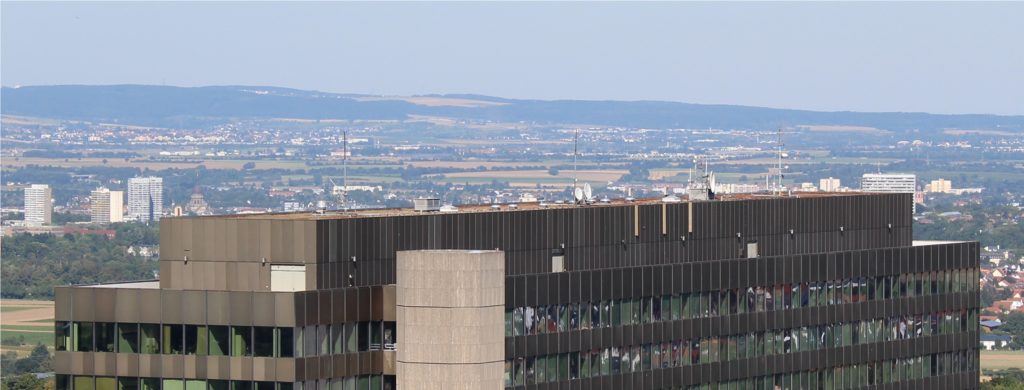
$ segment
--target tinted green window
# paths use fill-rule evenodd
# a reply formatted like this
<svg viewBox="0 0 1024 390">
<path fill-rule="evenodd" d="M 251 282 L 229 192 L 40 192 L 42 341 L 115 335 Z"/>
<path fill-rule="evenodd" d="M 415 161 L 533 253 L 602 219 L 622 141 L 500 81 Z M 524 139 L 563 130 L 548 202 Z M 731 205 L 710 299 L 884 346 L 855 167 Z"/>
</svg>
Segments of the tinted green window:
<svg viewBox="0 0 1024 390">
<path fill-rule="evenodd" d="M 157 324 L 140 324 L 141 341 L 140 346 L 140 352 L 150 354 L 158 354 L 161 352 L 160 347 L 160 326 Z M 144 380 L 143 386 L 145 386 L 145 382 Z M 150 389 L 142 389 L 145 390 L 152 390 Z"/>
<path fill-rule="evenodd" d="M 96 377 L 95 382 L 96 390 L 116 390 L 116 381 L 114 377 Z"/>
<path fill-rule="evenodd" d="M 183 326 L 178 324 L 174 324 L 170 325 L 164 325 L 163 328 L 162 339 L 163 343 L 162 350 L 164 354 L 182 354 L 184 347 L 184 339 Z M 172 389 L 176 390 L 180 389 Z"/>
<path fill-rule="evenodd" d="M 252 356 L 252 351 L 251 339 L 252 333 L 252 328 L 243 326 L 231 326 L 231 356 Z"/>
<path fill-rule="evenodd" d="M 141 378 L 141 390 L 161 390 L 161 383 L 159 378 Z"/>
<path fill-rule="evenodd" d="M 275 357 L 294 357 L 294 341 L 293 328 L 276 328 L 275 332 L 276 339 L 275 343 L 276 347 L 275 353 Z M 339 354 L 341 350 L 340 344 L 336 350 Z M 335 326 L 336 329 L 340 329 L 342 326 Z"/>
<path fill-rule="evenodd" d="M 208 340 L 209 348 L 209 355 L 214 356 L 224 356 L 228 354 L 230 345 L 229 328 L 228 326 L 208 326 L 209 342 Z"/>
<path fill-rule="evenodd" d="M 134 377 L 118 377 L 118 390 L 139 390 L 139 379 Z"/>
<path fill-rule="evenodd" d="M 105 323 L 101 322 L 99 323 L 95 323 L 95 343 L 96 351 L 101 352 L 115 352 L 116 340 L 116 327 L 114 323 Z"/>
<path fill-rule="evenodd" d="M 208 334 L 206 326 L 202 325 L 185 325 L 185 354 L 196 355 L 206 355 L 209 349 L 208 344 Z"/>
<path fill-rule="evenodd" d="M 162 382 L 163 390 L 184 390 L 184 381 L 179 379 L 163 379 Z"/>
<path fill-rule="evenodd" d="M 207 382 L 208 390 L 229 390 L 229 380 L 208 380 Z"/>
<path fill-rule="evenodd" d="M 72 338 L 71 340 L 72 333 L 71 328 L 72 326 L 70 322 L 58 321 L 55 324 L 55 351 L 67 351 L 72 345 Z"/>
<path fill-rule="evenodd" d="M 118 341 L 118 348 L 117 352 L 122 353 L 139 353 L 139 325 L 132 323 L 121 323 L 117 325 Z"/>
<path fill-rule="evenodd" d="M 71 378 L 69 375 L 57 374 L 55 377 L 55 390 L 69 390 L 71 385 L 70 380 L 71 382 Z"/>
<path fill-rule="evenodd" d="M 74 351 L 83 352 L 89 352 L 93 351 L 94 328 L 93 323 L 87 323 L 75 322 L 72 329 L 73 333 Z"/>
<path fill-rule="evenodd" d="M 253 327 L 253 346 L 254 356 L 261 357 L 270 357 L 274 356 L 274 341 L 275 339 L 274 334 L 275 332 L 273 327 Z"/>
<path fill-rule="evenodd" d="M 93 377 L 89 376 L 75 376 L 73 382 L 73 386 L 74 390 L 95 390 Z"/>
</svg>

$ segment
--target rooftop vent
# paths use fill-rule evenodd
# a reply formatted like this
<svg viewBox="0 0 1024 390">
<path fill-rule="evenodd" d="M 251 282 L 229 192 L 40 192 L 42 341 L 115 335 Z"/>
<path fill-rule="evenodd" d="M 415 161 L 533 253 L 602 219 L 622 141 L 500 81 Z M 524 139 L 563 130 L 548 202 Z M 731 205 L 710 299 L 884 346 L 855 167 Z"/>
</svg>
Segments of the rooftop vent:
<svg viewBox="0 0 1024 390">
<path fill-rule="evenodd" d="M 439 198 L 415 198 L 414 201 L 414 210 L 418 212 L 428 212 L 439 211 L 441 207 L 441 202 Z"/>
<path fill-rule="evenodd" d="M 450 205 L 446 204 L 440 208 L 440 211 L 445 213 L 449 213 L 458 212 L 458 208 L 452 205 Z"/>
</svg>

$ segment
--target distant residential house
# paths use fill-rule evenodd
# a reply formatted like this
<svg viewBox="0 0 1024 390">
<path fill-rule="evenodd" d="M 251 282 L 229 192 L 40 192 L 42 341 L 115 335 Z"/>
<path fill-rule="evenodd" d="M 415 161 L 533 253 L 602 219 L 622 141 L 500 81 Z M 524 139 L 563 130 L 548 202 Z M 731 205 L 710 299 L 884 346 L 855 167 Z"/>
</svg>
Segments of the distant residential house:
<svg viewBox="0 0 1024 390">
<path fill-rule="evenodd" d="M 990 330 L 992 330 L 1002 326 L 1002 323 L 997 319 L 995 320 L 984 320 L 980 322 L 980 325 Z M 982 316 L 985 317 L 995 317 L 993 316 Z"/>
<path fill-rule="evenodd" d="M 1004 347 L 1008 345 L 1012 340 L 1011 336 L 1007 335 L 980 334 L 980 340 L 982 347 L 987 350 L 991 350 Z"/>
<path fill-rule="evenodd" d="M 159 256 L 159 246 L 130 246 L 125 251 L 130 255 L 135 255 L 143 257 L 154 257 Z"/>
<path fill-rule="evenodd" d="M 1005 313 L 1014 311 L 1018 311 L 1024 308 L 1024 303 L 1020 300 L 1016 300 L 1009 299 L 1005 300 L 1001 300 L 993 302 L 992 306 L 988 308 L 990 311 L 998 313 Z"/>
</svg>

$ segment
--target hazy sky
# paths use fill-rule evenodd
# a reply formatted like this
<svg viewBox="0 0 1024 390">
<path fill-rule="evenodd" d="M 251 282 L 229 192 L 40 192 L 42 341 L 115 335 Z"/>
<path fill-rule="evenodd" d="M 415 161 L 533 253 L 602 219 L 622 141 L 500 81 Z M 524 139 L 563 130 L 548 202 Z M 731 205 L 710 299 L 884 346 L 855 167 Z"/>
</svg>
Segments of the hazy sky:
<svg viewBox="0 0 1024 390">
<path fill-rule="evenodd" d="M 187 86 L 240 84 L 280 86 L 328 91 L 396 95 L 436 93 L 476 93 L 515 98 L 564 99 L 663 100 L 828 110 L 897 111 L 1024 114 L 1024 3 L 967 4 L 947 3 L 716 3 L 559 3 L 396 3 L 374 4 L 348 3 L 20 3 L 0 2 L 0 77 L 3 85 L 142 83 Z"/>
</svg>

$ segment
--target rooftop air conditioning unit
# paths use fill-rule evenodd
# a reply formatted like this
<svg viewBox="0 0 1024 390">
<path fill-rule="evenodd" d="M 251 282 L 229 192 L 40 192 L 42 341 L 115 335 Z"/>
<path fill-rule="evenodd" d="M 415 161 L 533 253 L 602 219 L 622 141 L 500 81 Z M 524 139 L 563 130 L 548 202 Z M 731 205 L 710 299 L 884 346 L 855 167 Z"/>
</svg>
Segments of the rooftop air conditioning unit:
<svg viewBox="0 0 1024 390">
<path fill-rule="evenodd" d="M 414 201 L 414 210 L 418 212 L 428 212 L 439 211 L 441 208 L 441 202 L 439 198 L 415 198 Z"/>
</svg>

